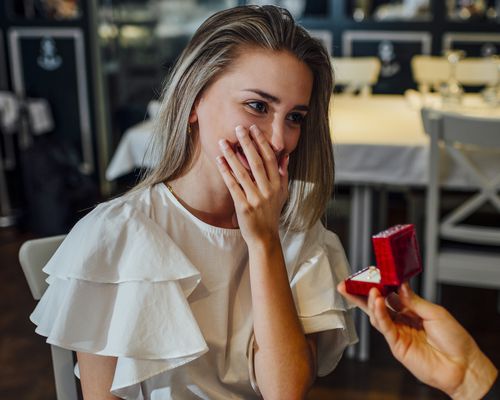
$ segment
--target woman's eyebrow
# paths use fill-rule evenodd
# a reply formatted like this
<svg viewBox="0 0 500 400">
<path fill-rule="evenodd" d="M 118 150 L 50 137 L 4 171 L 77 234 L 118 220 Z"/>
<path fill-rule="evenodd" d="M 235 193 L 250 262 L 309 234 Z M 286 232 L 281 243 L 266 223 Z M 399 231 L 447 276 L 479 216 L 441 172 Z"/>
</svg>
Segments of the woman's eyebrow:
<svg viewBox="0 0 500 400">
<path fill-rule="evenodd" d="M 248 91 L 257 94 L 268 101 L 273 103 L 280 104 L 281 100 L 279 98 L 268 93 L 258 89 L 245 89 L 242 91 Z M 307 105 L 296 105 L 292 108 L 296 110 L 307 111 L 310 109 Z"/>
</svg>

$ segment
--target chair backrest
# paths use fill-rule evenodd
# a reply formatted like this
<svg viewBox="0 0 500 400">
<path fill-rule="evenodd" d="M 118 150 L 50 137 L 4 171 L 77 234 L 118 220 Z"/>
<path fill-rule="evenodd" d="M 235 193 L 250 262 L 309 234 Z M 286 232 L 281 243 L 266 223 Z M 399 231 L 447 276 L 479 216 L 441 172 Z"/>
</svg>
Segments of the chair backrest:
<svg viewBox="0 0 500 400">
<path fill-rule="evenodd" d="M 440 83 L 445 82 L 449 79 L 450 71 L 449 63 L 445 58 L 441 57 L 420 55 L 415 55 L 411 61 L 411 66 L 413 78 L 417 84 L 421 92 L 429 92 L 433 87 L 435 90 Z"/>
<path fill-rule="evenodd" d="M 344 92 L 353 92 L 358 90 L 363 94 L 369 94 L 371 91 L 371 87 L 377 83 L 381 66 L 380 60 L 376 57 L 341 57 L 337 58 L 333 58 L 332 61 L 335 77 L 335 83 L 339 85 L 345 86 Z"/>
<path fill-rule="evenodd" d="M 34 299 L 39 301 L 48 286 L 46 280 L 47 276 L 42 269 L 57 249 L 64 239 L 64 235 L 26 241 L 21 247 L 19 253 L 19 260 Z M 74 364 L 72 351 L 51 345 L 51 350 L 56 392 L 58 400 L 77 400 L 78 398 L 76 381 L 74 375 Z"/>
<path fill-rule="evenodd" d="M 39 300 L 42 296 L 48 286 L 46 280 L 47 276 L 42 270 L 64 239 L 65 235 L 48 237 L 25 241 L 19 251 L 19 260 L 34 299 Z"/>
<path fill-rule="evenodd" d="M 489 202 L 493 207 L 497 220 L 500 218 L 500 171 L 495 171 L 494 175 L 484 173 L 475 163 L 471 162 L 467 155 L 467 150 L 473 149 L 484 148 L 490 151 L 497 151 L 500 158 L 500 118 L 486 118 L 422 109 L 422 115 L 424 128 L 431 138 L 430 153 L 428 199 L 427 214 L 432 224 L 434 219 L 437 223 L 436 230 L 440 237 L 463 242 L 491 245 L 500 245 L 500 226 L 492 227 L 474 225 L 463 222 L 473 215 L 485 204 Z M 441 219 L 438 219 L 439 213 L 439 196 L 441 159 L 444 154 L 448 155 L 475 184 L 477 191 L 467 200 Z"/>
<path fill-rule="evenodd" d="M 493 59 L 477 57 L 479 58 L 466 58 L 462 60 L 457 64 L 456 77 L 458 81 L 464 85 L 472 86 L 493 85 L 497 82 L 497 63 L 491 60 Z"/>
<path fill-rule="evenodd" d="M 437 89 L 440 84 L 447 81 L 450 75 L 450 63 L 443 57 L 435 56 L 415 55 L 411 61 L 412 75 L 421 92 L 429 92 L 432 88 Z M 495 62 L 487 58 L 466 58 L 459 61 L 456 68 L 456 79 L 462 84 L 468 86 L 492 85 L 496 83 L 497 79 L 497 67 Z"/>
</svg>

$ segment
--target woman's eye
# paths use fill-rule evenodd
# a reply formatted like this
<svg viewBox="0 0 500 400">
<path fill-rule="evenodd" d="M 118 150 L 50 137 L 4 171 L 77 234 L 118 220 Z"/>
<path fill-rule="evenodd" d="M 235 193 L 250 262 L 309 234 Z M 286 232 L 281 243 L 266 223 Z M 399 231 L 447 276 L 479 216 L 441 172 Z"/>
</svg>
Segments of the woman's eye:
<svg viewBox="0 0 500 400">
<path fill-rule="evenodd" d="M 255 102 L 251 102 L 247 103 L 247 106 L 260 113 L 265 113 L 267 110 L 266 104 L 264 102 L 254 101 Z"/>
<path fill-rule="evenodd" d="M 305 117 L 306 116 L 300 113 L 292 113 L 288 115 L 287 119 L 292 122 L 298 124 L 302 123 Z"/>
</svg>

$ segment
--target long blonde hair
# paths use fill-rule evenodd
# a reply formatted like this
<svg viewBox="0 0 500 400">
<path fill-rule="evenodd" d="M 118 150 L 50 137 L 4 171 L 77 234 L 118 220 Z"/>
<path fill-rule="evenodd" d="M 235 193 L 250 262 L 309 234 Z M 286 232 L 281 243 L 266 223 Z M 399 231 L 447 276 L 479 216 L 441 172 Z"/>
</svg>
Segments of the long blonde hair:
<svg viewBox="0 0 500 400">
<path fill-rule="evenodd" d="M 142 188 L 179 177 L 188 171 L 194 161 L 197 141 L 196 135 L 187 133 L 190 112 L 199 94 L 238 57 L 238 49 L 255 47 L 276 51 L 288 51 L 309 67 L 313 74 L 313 85 L 308 114 L 303 123 L 297 149 L 290 155 L 289 170 L 289 198 L 282 212 L 282 223 L 290 230 L 302 230 L 312 226 L 322 216 L 333 188 L 334 166 L 332 146 L 329 129 L 328 113 L 330 97 L 333 89 L 333 75 L 328 52 L 319 41 L 311 37 L 304 28 L 296 24 L 288 10 L 273 6 L 241 6 L 219 12 L 208 18 L 198 29 L 178 60 L 163 88 L 160 109 L 157 117 L 154 137 L 150 149 L 154 154 L 148 155 L 156 160 L 154 168 L 148 172 L 134 189 Z"/>
</svg>

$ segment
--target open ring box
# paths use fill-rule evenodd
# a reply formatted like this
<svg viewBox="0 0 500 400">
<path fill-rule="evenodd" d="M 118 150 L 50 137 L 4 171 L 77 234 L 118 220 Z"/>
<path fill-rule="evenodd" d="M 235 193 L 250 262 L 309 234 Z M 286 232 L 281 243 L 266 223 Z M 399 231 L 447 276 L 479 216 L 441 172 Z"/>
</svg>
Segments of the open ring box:
<svg viewBox="0 0 500 400">
<path fill-rule="evenodd" d="M 397 225 L 372 236 L 372 240 L 377 264 L 378 267 L 369 267 L 355 273 L 346 279 L 345 283 L 347 292 L 352 294 L 367 296 L 372 287 L 377 287 L 384 297 L 391 292 L 395 291 L 401 284 L 422 271 L 422 264 L 415 229 L 413 224 Z"/>
</svg>

